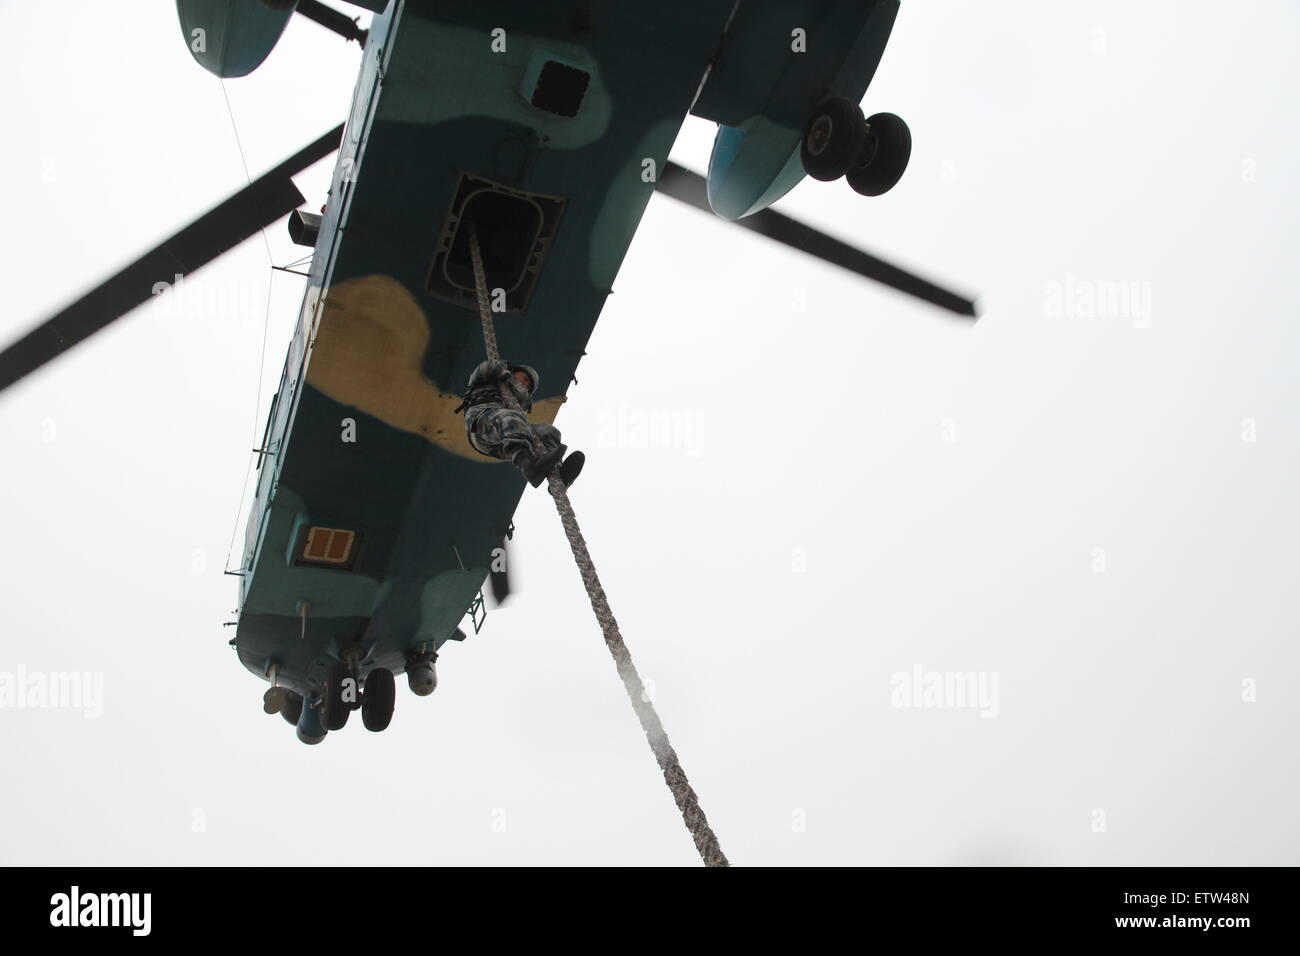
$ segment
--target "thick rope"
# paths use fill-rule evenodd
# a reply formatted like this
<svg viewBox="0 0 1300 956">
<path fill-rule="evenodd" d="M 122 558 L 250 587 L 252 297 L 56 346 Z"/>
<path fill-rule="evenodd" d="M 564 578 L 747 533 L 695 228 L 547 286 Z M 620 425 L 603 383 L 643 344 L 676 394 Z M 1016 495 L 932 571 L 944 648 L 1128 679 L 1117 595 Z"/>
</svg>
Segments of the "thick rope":
<svg viewBox="0 0 1300 956">
<path fill-rule="evenodd" d="M 636 714 L 684 821 L 706 866 L 730 866 L 723 853 L 645 689 L 622 637 L 593 563 L 563 482 L 556 468 L 548 477 L 548 490 L 553 498 L 594 612 Z M 491 312 L 485 275 L 475 222 L 470 221 L 470 248 L 476 285 L 477 299 L 488 359 L 500 360 Z M 500 387 L 504 405 L 519 411 L 519 405 L 507 386 Z"/>
<path fill-rule="evenodd" d="M 476 287 L 476 294 L 487 358 L 493 361 L 501 361 L 496 339 L 484 269 L 479 242 L 476 222 L 471 219 L 469 223 L 470 235 L 470 248 Z M 501 385 L 501 392 L 508 407 L 518 409 L 518 405 L 508 391 L 507 386 Z"/>
</svg>

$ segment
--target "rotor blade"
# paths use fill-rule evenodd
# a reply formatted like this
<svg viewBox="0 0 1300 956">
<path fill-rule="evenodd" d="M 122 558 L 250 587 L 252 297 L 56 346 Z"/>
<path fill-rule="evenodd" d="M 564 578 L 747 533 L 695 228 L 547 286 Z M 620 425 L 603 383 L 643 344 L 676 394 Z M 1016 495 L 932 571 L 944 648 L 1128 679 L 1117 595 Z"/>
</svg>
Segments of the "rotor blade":
<svg viewBox="0 0 1300 956">
<path fill-rule="evenodd" d="M 786 216 L 771 209 L 766 209 L 734 223 L 823 260 L 963 316 L 974 317 L 979 313 L 974 302 Z M 673 162 L 667 162 L 660 176 L 658 189 L 666 195 L 713 215 L 707 196 L 707 185 L 704 177 Z"/>
<path fill-rule="evenodd" d="M 305 202 L 290 178 L 336 150 L 342 140 L 342 123 L 205 214 L 95 288 L 0 353 L 0 391 L 9 386 L 153 297 L 158 283 L 172 283 L 177 275 L 189 275 Z"/>
</svg>

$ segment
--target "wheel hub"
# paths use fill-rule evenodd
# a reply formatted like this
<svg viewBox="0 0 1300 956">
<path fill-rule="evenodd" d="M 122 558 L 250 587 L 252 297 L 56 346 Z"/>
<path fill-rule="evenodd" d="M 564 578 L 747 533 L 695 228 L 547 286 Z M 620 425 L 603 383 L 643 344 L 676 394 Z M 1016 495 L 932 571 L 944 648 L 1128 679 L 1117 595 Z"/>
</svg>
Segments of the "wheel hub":
<svg viewBox="0 0 1300 956">
<path fill-rule="evenodd" d="M 864 169 L 870 166 L 875 159 L 879 150 L 879 137 L 871 133 L 868 126 L 868 135 L 864 144 L 860 160 L 855 167 L 859 169 Z"/>
<path fill-rule="evenodd" d="M 815 157 L 822 154 L 831 140 L 833 132 L 833 122 L 828 116 L 822 115 L 815 119 L 809 130 L 807 140 L 808 152 Z"/>
</svg>

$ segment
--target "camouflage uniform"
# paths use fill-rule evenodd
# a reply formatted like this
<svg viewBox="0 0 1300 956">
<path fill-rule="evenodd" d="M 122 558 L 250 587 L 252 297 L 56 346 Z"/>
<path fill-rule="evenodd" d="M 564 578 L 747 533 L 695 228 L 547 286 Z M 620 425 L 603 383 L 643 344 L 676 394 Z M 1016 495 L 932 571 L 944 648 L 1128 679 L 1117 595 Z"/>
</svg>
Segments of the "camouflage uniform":
<svg viewBox="0 0 1300 956">
<path fill-rule="evenodd" d="M 463 401 L 457 411 L 464 410 L 468 438 L 471 445 L 482 454 L 504 460 L 517 460 L 520 455 L 531 455 L 533 437 L 540 441 L 544 451 L 561 446 L 560 431 L 552 425 L 530 422 L 525 413 L 531 410 L 533 397 L 539 380 L 537 372 L 531 367 L 488 360 L 479 364 L 471 375 Z M 522 409 L 517 411 L 503 405 L 499 387 L 503 381 Z M 526 372 L 533 384 L 530 390 L 513 375 L 516 371 Z"/>
</svg>

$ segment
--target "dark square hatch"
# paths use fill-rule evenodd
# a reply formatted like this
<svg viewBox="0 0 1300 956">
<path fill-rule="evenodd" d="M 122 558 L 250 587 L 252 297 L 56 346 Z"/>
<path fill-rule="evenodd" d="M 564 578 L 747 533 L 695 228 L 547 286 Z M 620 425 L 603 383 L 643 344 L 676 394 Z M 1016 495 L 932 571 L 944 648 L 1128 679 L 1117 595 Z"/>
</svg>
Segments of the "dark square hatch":
<svg viewBox="0 0 1300 956">
<path fill-rule="evenodd" d="M 575 117 L 580 109 L 591 78 L 589 73 L 554 60 L 548 60 L 543 65 L 531 101 L 532 105 L 541 110 L 565 117 Z"/>
</svg>

